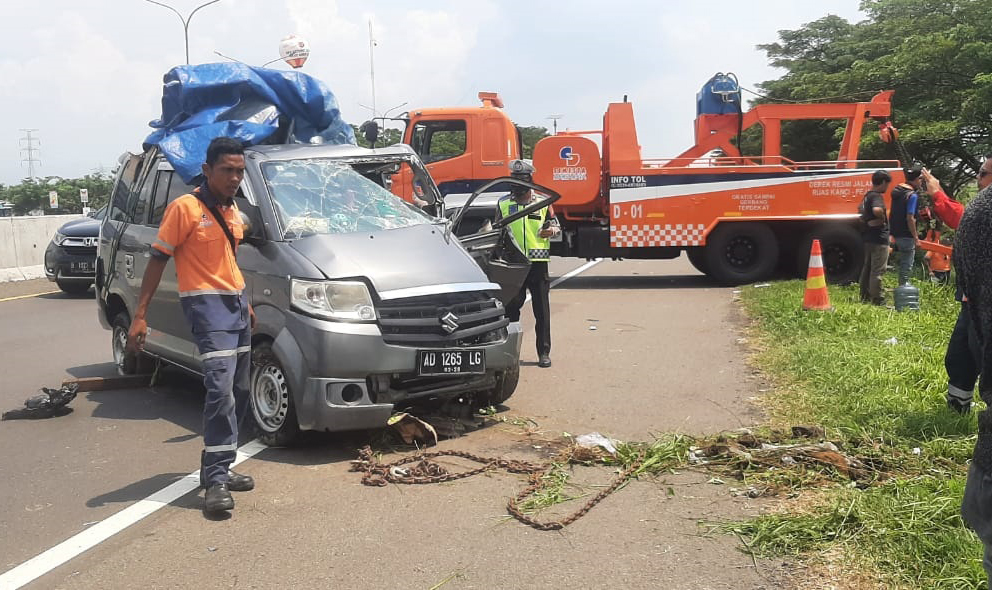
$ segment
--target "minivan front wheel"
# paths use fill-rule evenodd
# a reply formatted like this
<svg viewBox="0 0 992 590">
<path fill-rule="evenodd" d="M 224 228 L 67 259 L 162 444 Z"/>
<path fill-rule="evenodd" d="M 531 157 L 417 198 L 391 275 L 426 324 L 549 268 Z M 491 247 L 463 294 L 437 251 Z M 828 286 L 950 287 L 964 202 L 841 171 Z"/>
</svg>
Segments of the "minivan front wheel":
<svg viewBox="0 0 992 590">
<path fill-rule="evenodd" d="M 286 446 L 291 444 L 298 438 L 300 431 L 292 395 L 286 374 L 268 342 L 253 346 L 250 398 L 250 406 L 254 420 L 259 432 L 259 439 L 265 444 L 271 446 Z"/>
</svg>

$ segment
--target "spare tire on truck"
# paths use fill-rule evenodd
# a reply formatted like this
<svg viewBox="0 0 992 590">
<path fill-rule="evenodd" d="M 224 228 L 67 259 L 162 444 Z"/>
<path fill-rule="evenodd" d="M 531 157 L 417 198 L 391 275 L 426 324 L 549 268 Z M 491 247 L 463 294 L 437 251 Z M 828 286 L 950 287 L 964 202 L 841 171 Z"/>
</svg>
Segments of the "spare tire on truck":
<svg viewBox="0 0 992 590">
<path fill-rule="evenodd" d="M 767 224 L 755 222 L 724 222 L 717 226 L 706 238 L 705 261 L 708 275 L 723 285 L 739 285 L 758 281 L 769 278 L 775 270 L 779 255 L 779 246 L 775 234 Z"/>
<path fill-rule="evenodd" d="M 804 278 L 807 274 L 813 240 L 817 238 L 820 242 L 824 269 L 827 282 L 837 284 L 850 284 L 858 281 L 863 261 L 864 246 L 860 233 L 853 225 L 842 223 L 824 223 L 816 226 L 803 237 L 796 255 L 796 269 L 799 276 Z"/>
</svg>

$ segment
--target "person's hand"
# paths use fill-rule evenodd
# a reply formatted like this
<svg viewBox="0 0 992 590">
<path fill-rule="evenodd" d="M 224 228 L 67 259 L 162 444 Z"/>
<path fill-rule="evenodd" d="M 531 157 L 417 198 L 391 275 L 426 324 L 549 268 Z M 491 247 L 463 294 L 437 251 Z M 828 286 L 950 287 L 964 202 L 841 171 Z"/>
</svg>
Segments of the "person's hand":
<svg viewBox="0 0 992 590">
<path fill-rule="evenodd" d="M 131 324 L 128 335 L 127 344 L 127 350 L 135 355 L 143 349 L 148 328 L 145 318 L 139 316 L 134 319 Z"/>
<path fill-rule="evenodd" d="M 425 200 L 418 198 L 420 197 L 414 196 L 413 199 L 413 204 L 418 207 L 422 208 L 428 205 L 429 203 Z"/>
<path fill-rule="evenodd" d="M 919 238 L 915 238 L 915 245 L 918 249 L 919 248 L 922 246 L 922 242 Z"/>
<path fill-rule="evenodd" d="M 256 324 L 257 322 L 255 313 L 253 308 L 250 304 L 248 309 L 250 318 L 250 327 L 252 332 L 254 332 L 256 328 Z"/>
<path fill-rule="evenodd" d="M 922 174 L 923 181 L 928 193 L 932 195 L 941 190 L 939 179 L 932 175 L 927 168 L 923 168 Z"/>
<path fill-rule="evenodd" d="M 539 236 L 543 238 L 549 238 L 553 236 L 554 234 L 554 230 L 550 228 L 546 228 L 548 229 L 543 229 L 539 231 Z"/>
</svg>

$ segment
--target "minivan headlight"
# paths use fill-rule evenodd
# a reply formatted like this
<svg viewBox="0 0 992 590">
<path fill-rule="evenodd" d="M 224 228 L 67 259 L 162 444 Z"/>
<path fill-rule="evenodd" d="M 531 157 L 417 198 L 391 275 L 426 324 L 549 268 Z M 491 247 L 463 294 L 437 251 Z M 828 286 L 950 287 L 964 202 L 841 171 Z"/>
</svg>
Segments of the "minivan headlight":
<svg viewBox="0 0 992 590">
<path fill-rule="evenodd" d="M 371 321 L 377 319 L 370 293 L 365 283 L 358 281 L 312 281 L 293 279 L 291 283 L 291 303 L 299 311 L 322 318 L 334 320 Z"/>
</svg>

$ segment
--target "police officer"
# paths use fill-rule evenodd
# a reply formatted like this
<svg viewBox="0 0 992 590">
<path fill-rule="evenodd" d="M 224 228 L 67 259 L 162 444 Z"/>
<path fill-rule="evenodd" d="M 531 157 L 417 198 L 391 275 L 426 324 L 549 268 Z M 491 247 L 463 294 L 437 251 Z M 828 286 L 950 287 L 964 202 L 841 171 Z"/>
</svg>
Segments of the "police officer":
<svg viewBox="0 0 992 590">
<path fill-rule="evenodd" d="M 550 258 L 550 238 L 559 234 L 561 230 L 550 205 L 511 223 L 509 228 L 517 244 L 531 262 L 529 273 L 519 293 L 506 306 L 509 321 L 519 321 L 521 309 L 525 301 L 527 290 L 531 292 L 533 312 L 535 316 L 538 366 L 546 368 L 551 366 L 550 354 L 551 348 L 548 263 Z M 515 184 L 511 190 L 511 194 L 503 196 L 498 202 L 497 219 L 509 216 L 526 207 L 536 200 L 531 189 Z M 511 176 L 530 182 L 535 168 L 521 160 L 515 160 L 510 163 Z"/>
<path fill-rule="evenodd" d="M 174 257 L 181 304 L 202 360 L 206 393 L 204 404 L 204 449 L 201 455 L 200 483 L 205 489 L 205 512 L 232 510 L 235 503 L 229 491 L 248 491 L 254 488 L 253 478 L 229 470 L 236 456 L 239 423 L 246 413 L 249 393 L 250 339 L 256 318 L 244 292 L 245 282 L 236 261 L 236 249 L 244 229 L 234 199 L 245 173 L 244 151 L 240 142 L 230 138 L 216 138 L 209 144 L 202 172 L 206 180 L 190 194 L 180 196 L 167 206 L 142 282 L 140 297 L 128 338 L 128 345 L 134 353 L 142 348 L 147 330 L 146 311 L 169 259 Z"/>
</svg>

